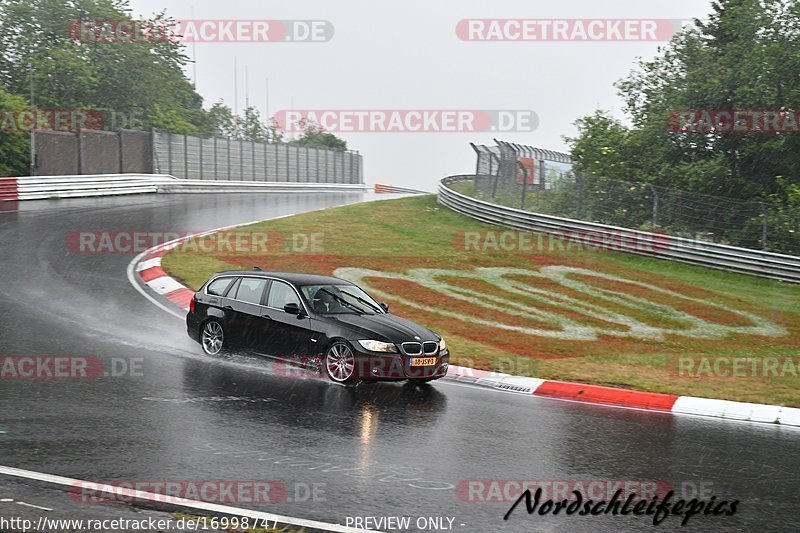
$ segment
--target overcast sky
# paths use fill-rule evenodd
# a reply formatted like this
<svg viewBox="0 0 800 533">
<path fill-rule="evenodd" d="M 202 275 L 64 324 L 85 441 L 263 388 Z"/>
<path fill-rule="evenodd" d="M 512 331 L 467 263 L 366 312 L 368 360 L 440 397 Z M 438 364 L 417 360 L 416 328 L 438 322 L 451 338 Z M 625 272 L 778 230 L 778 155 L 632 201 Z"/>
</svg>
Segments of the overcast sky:
<svg viewBox="0 0 800 533">
<path fill-rule="evenodd" d="M 574 120 L 600 107 L 622 118 L 621 103 L 612 84 L 633 69 L 637 57 L 651 58 L 663 42 L 465 42 L 456 35 L 456 24 L 463 19 L 676 19 L 706 18 L 710 2 L 703 0 L 644 1 L 640 0 L 562 0 L 557 2 L 526 0 L 409 0 L 394 2 L 383 0 L 295 0 L 291 2 L 266 0 L 130 0 L 135 16 L 147 17 L 162 9 L 175 19 L 206 19 L 327 20 L 336 31 L 331 41 L 314 43 L 188 43 L 187 54 L 196 53 L 196 85 L 207 106 L 221 99 L 234 107 L 234 57 L 238 61 L 239 108 L 244 108 L 245 92 L 244 71 L 248 69 L 250 103 L 263 112 L 266 105 L 266 82 L 269 78 L 269 112 L 293 109 L 497 109 L 533 110 L 540 119 L 535 131 L 500 133 L 340 133 L 350 147 L 364 154 L 366 183 L 386 183 L 434 190 L 438 180 L 447 175 L 473 171 L 475 158 L 468 142 L 492 144 L 493 137 L 555 150 L 567 150 L 562 135 L 575 135 Z M 194 71 L 189 67 L 187 73 L 191 80 Z"/>
</svg>

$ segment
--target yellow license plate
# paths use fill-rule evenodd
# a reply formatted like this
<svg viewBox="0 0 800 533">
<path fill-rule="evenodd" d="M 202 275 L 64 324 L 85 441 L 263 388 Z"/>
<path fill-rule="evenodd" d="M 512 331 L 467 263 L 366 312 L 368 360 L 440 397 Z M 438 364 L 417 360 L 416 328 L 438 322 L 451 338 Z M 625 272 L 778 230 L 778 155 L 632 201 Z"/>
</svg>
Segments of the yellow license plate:
<svg viewBox="0 0 800 533">
<path fill-rule="evenodd" d="M 434 366 L 436 363 L 436 357 L 429 357 L 425 358 L 411 358 L 411 366 Z"/>
</svg>

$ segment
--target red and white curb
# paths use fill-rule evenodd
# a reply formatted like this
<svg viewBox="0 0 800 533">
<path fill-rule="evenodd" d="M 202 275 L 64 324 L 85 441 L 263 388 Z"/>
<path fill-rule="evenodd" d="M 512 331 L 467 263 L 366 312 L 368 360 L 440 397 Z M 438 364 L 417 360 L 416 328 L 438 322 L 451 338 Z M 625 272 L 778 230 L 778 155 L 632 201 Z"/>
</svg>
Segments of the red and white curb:
<svg viewBox="0 0 800 533">
<path fill-rule="evenodd" d="M 127 273 L 129 281 L 133 287 L 154 304 L 177 318 L 184 319 L 189 308 L 189 304 L 195 292 L 170 276 L 162 269 L 161 262 L 164 255 L 169 251 L 177 247 L 185 240 L 202 237 L 211 234 L 257 223 L 262 221 L 258 220 L 213 229 L 184 236 L 150 248 L 141 253 L 130 262 Z M 293 215 L 289 214 L 268 220 L 275 220 Z M 165 305 L 162 300 L 166 300 L 169 305 Z M 144 289 L 143 284 L 149 291 Z"/>
<path fill-rule="evenodd" d="M 690 415 L 719 418 L 730 420 L 778 424 L 785 426 L 800 427 L 800 409 L 790 407 L 656 393 L 593 385 L 546 380 L 535 378 L 518 376 L 451 365 L 448 369 L 447 379 L 483 386 L 508 392 L 596 404 L 685 415 Z"/>
<path fill-rule="evenodd" d="M 800 427 L 800 409 L 780 406 L 674 395 L 575 383 L 539 379 L 450 365 L 445 379 L 487 387 L 495 390 L 586 403 L 657 412 L 718 418 L 729 420 L 777 424 L 784 426 Z M 161 267 L 161 259 L 168 251 L 177 247 L 182 241 L 259 222 L 255 221 L 215 229 L 187 236 L 150 248 L 135 258 L 129 265 L 128 278 L 135 288 L 156 305 L 179 318 L 184 318 L 194 291 L 168 275 Z M 155 294 L 168 301 L 170 306 L 165 305 L 141 288 L 135 276 Z"/>
</svg>

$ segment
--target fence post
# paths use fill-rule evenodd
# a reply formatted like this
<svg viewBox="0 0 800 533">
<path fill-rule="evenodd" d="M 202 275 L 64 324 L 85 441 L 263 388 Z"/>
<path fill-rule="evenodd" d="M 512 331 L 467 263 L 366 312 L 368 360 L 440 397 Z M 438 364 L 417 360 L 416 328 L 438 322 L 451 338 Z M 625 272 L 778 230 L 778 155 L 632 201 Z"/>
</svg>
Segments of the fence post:
<svg viewBox="0 0 800 533">
<path fill-rule="evenodd" d="M 168 157 L 168 173 L 174 176 L 173 169 L 172 133 L 167 133 Z"/>
<path fill-rule="evenodd" d="M 285 180 L 286 182 L 290 182 L 290 167 L 289 163 L 290 159 L 290 148 L 289 143 L 284 144 L 286 148 L 285 152 L 286 160 L 286 169 Z"/>
<path fill-rule="evenodd" d="M 252 181 L 256 181 L 256 168 L 255 159 L 256 161 L 255 154 L 255 141 L 251 140 L 251 149 L 252 171 Z"/>
<path fill-rule="evenodd" d="M 217 138 L 215 135 L 213 138 L 213 157 L 214 177 L 214 181 L 218 180 L 218 158 L 217 153 L 218 149 L 217 144 Z"/>
<path fill-rule="evenodd" d="M 78 175 L 83 175 L 83 160 L 82 137 L 82 131 L 79 125 L 76 135 L 77 135 L 77 170 Z"/>
<path fill-rule="evenodd" d="M 199 172 L 200 178 L 202 181 L 204 175 L 203 170 L 204 165 L 203 154 L 203 148 L 204 140 L 202 137 L 198 137 L 199 143 Z"/>
<path fill-rule="evenodd" d="M 188 167 L 188 158 L 189 160 L 188 151 L 188 138 L 187 134 L 183 134 L 184 146 L 184 178 L 187 179 L 189 178 Z"/>
<path fill-rule="evenodd" d="M 583 194 L 584 190 L 584 178 L 582 173 L 578 172 L 575 174 L 576 180 L 577 189 L 576 208 L 576 218 L 580 219 L 582 215 Z"/>
<path fill-rule="evenodd" d="M 261 146 L 265 147 L 264 148 L 264 179 L 260 181 L 269 181 L 269 162 L 267 158 L 267 150 L 269 147 L 269 143 L 265 141 Z"/>
<path fill-rule="evenodd" d="M 239 172 L 240 170 L 239 177 L 239 181 L 244 181 L 244 150 L 243 146 L 244 140 L 240 139 L 238 140 L 239 146 L 239 153 L 240 165 Z"/>
<path fill-rule="evenodd" d="M 659 199 L 658 192 L 654 185 L 647 183 L 653 194 L 652 224 L 653 229 L 658 228 L 658 221 Z"/>
<path fill-rule="evenodd" d="M 226 149 L 227 171 L 227 180 L 230 181 L 231 179 L 231 157 L 230 141 L 231 141 L 230 137 L 226 137 L 227 143 Z"/>
<path fill-rule="evenodd" d="M 764 202 L 760 202 L 762 209 L 763 218 L 762 233 L 762 249 L 767 251 L 768 247 L 768 222 L 769 208 Z"/>
<path fill-rule="evenodd" d="M 522 188 L 520 209 L 525 209 L 526 192 L 528 177 L 528 172 L 524 165 L 523 165 L 516 159 L 517 164 L 513 166 L 515 171 L 522 170 L 523 175 Z"/>
<path fill-rule="evenodd" d="M 118 132 L 118 157 L 119 173 L 122 174 L 124 173 L 124 156 L 123 135 L 123 131 L 121 128 Z"/>
<path fill-rule="evenodd" d="M 156 128 L 152 126 L 150 132 L 151 136 L 150 140 L 151 148 L 151 173 L 156 174 L 158 168 L 158 173 L 160 173 L 160 168 L 157 164 L 157 157 L 156 132 Z"/>
</svg>

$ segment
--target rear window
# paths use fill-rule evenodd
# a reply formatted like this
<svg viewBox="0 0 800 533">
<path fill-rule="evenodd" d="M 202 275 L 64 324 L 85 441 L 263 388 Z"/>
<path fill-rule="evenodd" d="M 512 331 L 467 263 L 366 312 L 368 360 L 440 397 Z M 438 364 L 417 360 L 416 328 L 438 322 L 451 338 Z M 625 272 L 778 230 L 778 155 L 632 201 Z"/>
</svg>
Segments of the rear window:
<svg viewBox="0 0 800 533">
<path fill-rule="evenodd" d="M 207 286 L 206 291 L 207 294 L 217 296 L 223 296 L 235 278 L 229 277 L 225 277 L 223 278 L 219 278 L 213 281 Z"/>
</svg>

